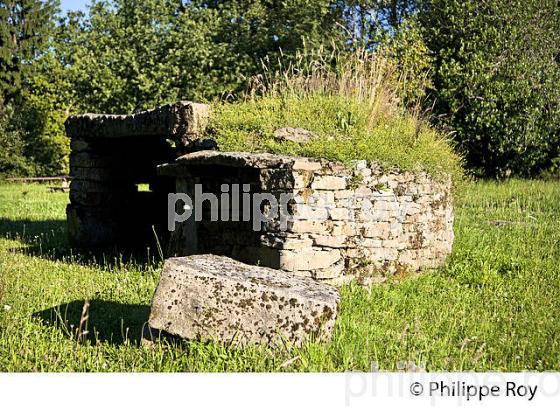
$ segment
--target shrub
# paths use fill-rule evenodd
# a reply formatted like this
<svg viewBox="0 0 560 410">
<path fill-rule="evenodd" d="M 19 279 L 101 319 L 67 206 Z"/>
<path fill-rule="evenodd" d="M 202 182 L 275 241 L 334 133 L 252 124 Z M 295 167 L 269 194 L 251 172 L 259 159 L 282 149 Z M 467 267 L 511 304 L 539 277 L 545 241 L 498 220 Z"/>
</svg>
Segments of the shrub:
<svg viewBox="0 0 560 410">
<path fill-rule="evenodd" d="M 434 88 L 430 77 L 433 73 L 433 59 L 432 54 L 425 43 L 420 28 L 415 20 L 411 19 L 402 22 L 396 29 L 394 35 L 386 38 L 381 44 L 377 52 L 383 54 L 397 69 L 398 77 L 398 89 L 399 95 L 404 103 L 409 107 L 419 106 L 426 99 L 428 90 Z"/>
</svg>

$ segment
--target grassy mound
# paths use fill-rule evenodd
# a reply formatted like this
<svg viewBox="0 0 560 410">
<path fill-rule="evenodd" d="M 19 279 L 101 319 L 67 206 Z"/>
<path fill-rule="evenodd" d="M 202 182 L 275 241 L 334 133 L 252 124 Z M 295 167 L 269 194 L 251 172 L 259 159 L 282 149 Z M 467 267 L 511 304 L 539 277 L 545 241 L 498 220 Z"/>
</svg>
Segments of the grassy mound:
<svg viewBox="0 0 560 410">
<path fill-rule="evenodd" d="M 384 166 L 397 166 L 402 169 L 423 169 L 436 176 L 446 173 L 456 176 L 461 174 L 460 162 L 450 145 L 440 134 L 423 122 L 406 113 L 381 117 L 372 124 L 368 118 L 368 104 L 337 96 L 315 96 L 302 98 L 292 97 L 286 98 L 267 96 L 240 103 L 220 104 L 214 107 L 212 130 L 221 150 L 228 151 L 270 152 L 280 154 L 297 155 L 334 160 L 347 163 L 353 160 L 366 160 L 379 163 Z M 300 144 L 288 141 L 278 142 L 273 136 L 275 130 L 283 127 L 300 127 L 311 131 L 316 135 L 308 143 Z"/>
<path fill-rule="evenodd" d="M 344 162 L 364 159 L 389 167 L 395 166 L 409 170 L 422 169 L 436 176 L 446 173 L 456 177 L 462 174 L 460 159 L 454 152 L 448 140 L 418 115 L 407 109 L 401 101 L 403 79 L 390 61 L 374 54 L 360 53 L 343 58 L 338 58 L 335 66 L 316 56 L 311 60 L 304 58 L 298 60 L 283 71 L 258 80 L 240 102 L 215 104 L 210 130 L 222 151 L 266 152 L 322 158 Z M 273 136 L 275 130 L 284 127 L 303 128 L 313 132 L 316 137 L 304 144 L 275 140 Z"/>
</svg>

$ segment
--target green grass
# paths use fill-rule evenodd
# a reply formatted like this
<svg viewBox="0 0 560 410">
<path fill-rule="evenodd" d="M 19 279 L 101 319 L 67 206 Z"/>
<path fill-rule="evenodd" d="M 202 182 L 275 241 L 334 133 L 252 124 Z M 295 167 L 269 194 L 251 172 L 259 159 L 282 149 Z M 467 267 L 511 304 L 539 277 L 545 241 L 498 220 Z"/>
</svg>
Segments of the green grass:
<svg viewBox="0 0 560 410">
<path fill-rule="evenodd" d="M 399 108 L 394 112 L 372 116 L 373 109 L 370 102 L 342 96 L 330 96 L 313 93 L 305 96 L 291 95 L 261 97 L 243 102 L 214 105 L 210 129 L 221 151 L 268 152 L 328 159 L 348 163 L 353 160 L 367 160 L 388 167 L 396 166 L 402 169 L 412 170 L 421 169 L 429 172 L 436 177 L 445 173 L 458 178 L 462 173 L 460 161 L 447 140 L 421 120 Z M 307 143 L 279 142 L 273 138 L 274 130 L 283 127 L 300 127 L 313 132 L 316 137 Z"/>
<path fill-rule="evenodd" d="M 492 370 L 505 371 L 534 370 L 560 370 L 560 190 L 557 182 L 512 181 L 501 184 L 481 182 L 466 185 L 457 200 L 454 251 L 446 266 L 436 271 L 401 279 L 367 289 L 349 286 L 342 289 L 342 306 L 333 340 L 324 344 L 310 344 L 301 349 L 275 351 L 263 348 L 237 350 L 220 345 L 185 342 L 178 344 L 160 343 L 150 350 L 137 345 L 161 265 L 152 249 L 142 262 L 133 262 L 124 257 L 102 259 L 73 255 L 66 243 L 64 213 L 67 194 L 47 192 L 42 185 L 0 185 L 0 339 L 0 371 L 324 371 L 369 370 L 373 361 L 383 370 L 395 370 L 400 361 L 424 362 L 428 370 Z M 91 299 L 90 323 L 97 333 L 86 345 L 76 341 L 71 330 L 56 320 L 56 312 L 70 324 L 77 322 L 84 299 Z M 298 358 L 286 367 L 281 364 L 292 358 Z"/>
</svg>

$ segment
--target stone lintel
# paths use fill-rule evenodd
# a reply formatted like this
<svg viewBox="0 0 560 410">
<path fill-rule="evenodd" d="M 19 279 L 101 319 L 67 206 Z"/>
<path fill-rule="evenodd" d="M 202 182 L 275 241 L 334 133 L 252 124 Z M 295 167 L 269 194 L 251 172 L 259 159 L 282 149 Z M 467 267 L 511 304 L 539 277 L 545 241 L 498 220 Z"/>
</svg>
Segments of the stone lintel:
<svg viewBox="0 0 560 410">
<path fill-rule="evenodd" d="M 172 176 L 181 176 L 188 172 L 188 167 L 202 165 L 223 166 L 237 168 L 276 169 L 281 168 L 296 171 L 312 171 L 321 169 L 323 160 L 301 157 L 296 157 L 266 153 L 232 152 L 222 152 L 214 150 L 206 150 L 190 153 L 182 156 L 176 159 L 174 163 L 160 165 L 158 168 L 159 175 Z"/>
<path fill-rule="evenodd" d="M 206 127 L 209 119 L 210 109 L 209 105 L 183 101 L 161 106 L 157 108 L 128 115 L 88 114 L 71 116 L 65 121 L 66 133 L 71 139 L 82 140 L 88 140 L 102 138 L 112 139 L 130 137 L 156 137 L 172 139 L 183 146 L 187 146 L 199 138 Z"/>
</svg>

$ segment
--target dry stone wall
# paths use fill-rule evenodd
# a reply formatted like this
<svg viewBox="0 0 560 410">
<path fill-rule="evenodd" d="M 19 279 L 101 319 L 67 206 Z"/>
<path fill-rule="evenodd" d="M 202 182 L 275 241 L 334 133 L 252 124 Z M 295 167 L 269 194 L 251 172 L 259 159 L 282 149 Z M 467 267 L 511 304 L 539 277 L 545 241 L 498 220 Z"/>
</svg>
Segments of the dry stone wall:
<svg viewBox="0 0 560 410">
<path fill-rule="evenodd" d="M 71 166 L 70 204 L 66 207 L 71 244 L 88 249 L 154 244 L 154 229 L 160 242 L 169 242 L 168 256 L 179 256 L 167 259 L 154 297 L 147 329 L 150 334 L 168 334 L 188 339 L 242 344 L 299 345 L 309 340 L 328 340 L 332 334 L 339 306 L 339 293 L 332 285 L 357 279 L 362 283 L 384 280 L 390 273 L 440 266 L 451 251 L 453 240 L 453 210 L 450 178 L 435 179 L 426 173 L 381 168 L 378 164 L 359 161 L 346 165 L 325 160 L 258 153 L 218 152 L 214 141 L 202 139 L 209 115 L 208 105 L 180 102 L 131 115 L 88 114 L 69 118 L 66 123 L 67 134 L 71 139 Z M 295 128 L 281 128 L 274 134 L 277 139 L 303 143 L 313 136 L 309 131 Z M 195 206 L 186 207 L 185 199 Z"/>
<path fill-rule="evenodd" d="M 186 255 L 196 253 L 213 253 L 230 256 L 243 262 L 265 266 L 335 283 L 342 283 L 355 278 L 367 282 L 383 280 L 388 274 L 404 269 L 411 271 L 441 265 L 451 250 L 453 239 L 453 211 L 450 179 L 436 180 L 424 172 L 401 171 L 397 169 L 385 170 L 376 164 L 359 161 L 349 166 L 322 160 L 265 154 L 231 153 L 212 151 L 201 151 L 180 157 L 174 163 L 159 166 L 159 175 L 176 178 L 176 192 L 184 192 L 195 198 L 196 184 L 200 193 L 212 193 L 219 197 L 224 193 L 223 184 L 232 188 L 236 183 L 240 188 L 245 184 L 253 199 L 256 195 L 271 194 L 280 204 L 282 195 L 290 197 L 284 212 L 270 212 L 270 202 L 263 203 L 269 212 L 266 220 L 256 226 L 253 219 L 232 221 L 232 207 L 227 208 L 227 219 L 221 215 L 216 222 L 207 208 L 200 221 L 193 221 L 194 215 L 188 220 L 177 225 L 171 237 L 170 252 L 175 255 Z"/>
</svg>

